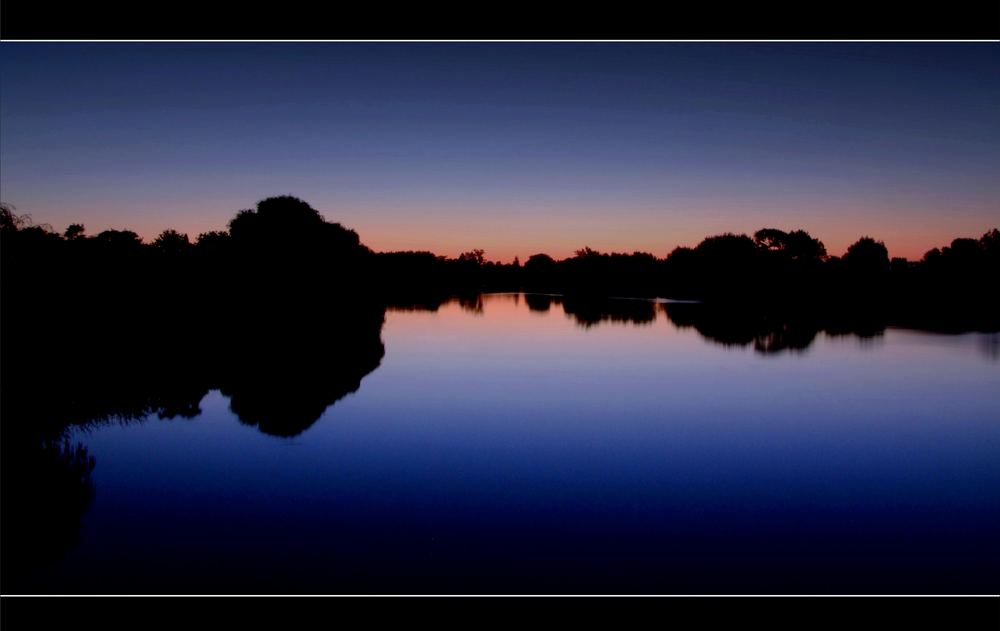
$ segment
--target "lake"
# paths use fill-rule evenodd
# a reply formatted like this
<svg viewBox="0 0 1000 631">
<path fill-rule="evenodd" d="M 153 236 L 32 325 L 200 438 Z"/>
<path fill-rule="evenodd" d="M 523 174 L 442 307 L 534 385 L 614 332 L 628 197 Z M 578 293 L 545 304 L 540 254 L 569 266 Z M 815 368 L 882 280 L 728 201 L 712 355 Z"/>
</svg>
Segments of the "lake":
<svg viewBox="0 0 1000 631">
<path fill-rule="evenodd" d="M 772 593 L 987 594 L 1000 592 L 1000 338 L 996 333 L 941 334 L 894 328 L 804 326 L 703 315 L 704 306 L 633 300 L 606 301 L 601 307 L 576 304 L 556 295 L 491 294 L 445 302 L 435 309 L 388 309 L 381 332 L 385 354 L 331 404 L 287 431 L 273 431 L 220 390 L 210 390 L 190 415 L 77 425 L 69 434 L 93 459 L 93 495 L 65 552 L 17 578 L 15 593 L 544 593 L 767 594 Z M 331 351 L 328 362 L 350 361 Z"/>
</svg>

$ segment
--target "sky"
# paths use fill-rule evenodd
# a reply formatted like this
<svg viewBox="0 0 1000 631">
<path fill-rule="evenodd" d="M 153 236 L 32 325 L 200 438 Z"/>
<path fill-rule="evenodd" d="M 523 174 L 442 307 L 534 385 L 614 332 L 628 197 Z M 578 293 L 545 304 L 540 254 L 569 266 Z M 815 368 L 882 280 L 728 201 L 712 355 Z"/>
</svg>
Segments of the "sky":
<svg viewBox="0 0 1000 631">
<path fill-rule="evenodd" d="M 272 195 L 290 194 L 304 199 L 327 218 L 357 230 L 363 242 L 376 250 L 430 250 L 447 256 L 482 247 L 488 259 L 505 261 L 541 252 L 562 258 L 585 246 L 604 251 L 646 251 L 663 257 L 677 245 L 695 246 L 706 235 L 771 227 L 808 230 L 838 256 L 863 234 L 885 241 L 891 255 L 918 259 L 929 249 L 1000 226 L 1000 43 L 50 43 L 2 42 L 0 46 L 0 200 L 61 232 L 70 223 L 84 223 L 91 234 L 107 228 L 132 229 L 148 240 L 169 227 L 191 235 L 224 228 L 234 213 Z"/>
</svg>

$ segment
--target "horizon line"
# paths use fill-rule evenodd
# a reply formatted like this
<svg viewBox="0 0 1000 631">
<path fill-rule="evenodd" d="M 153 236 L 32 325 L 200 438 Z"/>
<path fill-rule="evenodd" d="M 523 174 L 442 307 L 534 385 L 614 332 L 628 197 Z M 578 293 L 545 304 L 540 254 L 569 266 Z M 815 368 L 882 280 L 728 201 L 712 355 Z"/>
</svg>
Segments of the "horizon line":
<svg viewBox="0 0 1000 631">
<path fill-rule="evenodd" d="M 694 249 L 703 241 L 710 238 L 728 235 L 743 236 L 754 239 L 753 232 L 726 230 L 703 235 L 699 242 L 692 245 L 676 244 L 661 256 L 654 251 L 636 248 L 630 249 L 596 248 L 586 244 L 571 249 L 571 253 L 565 256 L 552 255 L 544 248 L 526 255 L 515 254 L 505 259 L 501 257 L 494 259 L 485 256 L 485 262 L 503 265 L 513 264 L 514 260 L 526 260 L 532 256 L 543 254 L 559 261 L 574 258 L 579 251 L 588 249 L 602 255 L 624 255 L 647 254 L 659 259 L 666 259 L 677 249 Z M 360 244 L 375 254 L 410 253 L 428 253 L 440 258 L 458 258 L 461 254 L 479 249 L 488 252 L 485 248 L 468 247 L 453 254 L 440 254 L 437 250 L 415 247 L 393 248 L 377 248 L 365 242 L 358 230 L 341 221 L 327 219 L 321 211 L 317 210 L 324 222 L 339 225 L 343 228 L 358 234 Z M 202 234 L 217 232 L 229 234 L 228 222 L 223 227 L 201 231 L 192 236 L 191 232 L 168 227 L 151 237 L 144 233 L 127 227 L 116 228 L 112 227 L 84 233 L 84 237 L 94 237 L 106 231 L 131 232 L 137 235 L 143 244 L 152 244 L 163 232 L 172 231 L 188 238 L 193 245 Z M 928 252 L 950 246 L 952 241 L 959 239 L 977 239 L 999 228 L 1000 226 L 987 227 L 979 236 L 954 236 L 946 243 L 929 247 L 919 257 L 895 256 L 889 253 L 889 259 L 901 259 L 911 262 L 919 262 Z M 28 218 L 29 223 L 26 227 L 47 228 L 53 233 L 63 237 L 64 231 L 59 231 L 49 222 L 44 221 L 35 223 L 30 212 L 18 216 Z M 853 243 L 866 238 L 885 244 L 885 239 L 870 232 L 857 237 Z M 786 230 L 772 226 L 757 229 L 777 229 L 786 232 L 803 231 L 813 238 L 823 243 L 822 239 L 801 228 L 793 228 Z M 846 252 L 846 247 L 843 254 L 826 254 L 824 258 L 842 258 Z M 80 224 L 86 228 L 86 224 L 82 222 L 71 222 L 68 226 Z M 13 205 L 5 205 L 16 210 Z"/>
</svg>

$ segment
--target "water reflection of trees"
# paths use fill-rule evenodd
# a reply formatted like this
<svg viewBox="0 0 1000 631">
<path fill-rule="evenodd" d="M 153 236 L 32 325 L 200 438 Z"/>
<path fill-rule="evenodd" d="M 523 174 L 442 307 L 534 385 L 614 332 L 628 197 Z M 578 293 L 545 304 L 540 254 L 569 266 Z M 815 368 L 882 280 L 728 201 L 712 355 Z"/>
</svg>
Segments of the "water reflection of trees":
<svg viewBox="0 0 1000 631">
<path fill-rule="evenodd" d="M 237 342 L 232 345 L 222 371 L 212 385 L 217 385 L 224 395 L 229 396 L 231 409 L 243 423 L 255 426 L 264 433 L 276 436 L 295 436 L 314 424 L 326 409 L 345 396 L 358 390 L 362 378 L 377 368 L 384 354 L 384 347 L 380 335 L 383 318 L 381 313 L 372 313 L 367 317 L 352 317 L 350 322 L 326 322 L 324 328 L 292 330 L 277 338 L 258 338 L 252 346 Z"/>
<path fill-rule="evenodd" d="M 788 351 L 800 352 L 809 348 L 820 332 L 833 336 L 854 336 L 864 340 L 882 335 L 886 326 L 886 319 L 877 313 L 862 314 L 857 311 L 846 313 L 807 311 L 766 311 L 749 308 L 680 302 L 667 303 L 636 299 L 587 299 L 578 297 L 525 294 L 526 302 L 530 311 L 547 312 L 553 304 L 562 304 L 565 313 L 579 326 L 586 329 L 605 324 L 644 326 L 654 323 L 661 312 L 676 329 L 695 329 L 704 339 L 729 347 L 752 347 L 759 353 L 770 354 Z"/>
<path fill-rule="evenodd" d="M 1000 333 L 995 333 L 981 334 L 978 339 L 978 347 L 984 356 L 993 361 L 1000 361 Z"/>
<path fill-rule="evenodd" d="M 699 304 L 661 304 L 664 312 L 673 325 L 679 329 L 692 328 L 709 341 L 732 347 L 753 347 L 757 353 L 770 354 L 785 352 L 803 352 L 810 347 L 821 332 L 829 336 L 851 336 L 863 341 L 883 336 L 888 321 L 881 314 L 853 311 L 841 313 L 828 311 L 764 311 Z"/>
<path fill-rule="evenodd" d="M 819 333 L 832 337 L 849 336 L 864 341 L 882 336 L 890 319 L 879 310 L 866 311 L 854 308 L 842 311 L 809 309 L 799 310 L 765 310 L 752 306 L 720 305 L 677 301 L 665 302 L 647 299 L 586 297 L 575 295 L 528 293 L 522 294 L 528 311 L 541 314 L 549 313 L 555 307 L 561 306 L 565 315 L 581 328 L 589 329 L 602 325 L 646 326 L 655 323 L 661 315 L 677 329 L 693 329 L 708 341 L 730 347 L 750 347 L 762 354 L 805 351 L 813 344 Z M 404 311 L 430 309 L 435 311 L 444 304 L 456 304 L 464 311 L 479 314 L 484 311 L 486 301 L 515 298 L 519 294 L 485 294 L 476 297 L 458 296 L 430 304 L 417 306 L 407 303 L 390 309 Z"/>
<path fill-rule="evenodd" d="M 883 334 L 886 322 L 877 315 L 863 316 L 854 311 L 850 315 L 827 312 L 822 314 L 815 311 L 786 312 L 693 303 L 660 303 L 650 300 L 624 299 L 587 299 L 576 297 L 563 297 L 558 299 L 562 304 L 565 312 L 579 327 L 590 328 L 604 324 L 620 324 L 638 326 L 650 325 L 656 321 L 660 312 L 677 329 L 692 328 L 707 340 L 729 347 L 753 347 L 755 351 L 764 354 L 806 351 L 821 331 L 831 335 L 852 335 L 861 338 L 869 338 Z M 548 308 L 554 299 L 548 296 L 533 296 L 527 293 L 526 297 L 530 309 L 541 311 Z"/>
<path fill-rule="evenodd" d="M 562 297 L 557 295 L 530 293 L 525 293 L 525 301 L 529 311 L 544 313 L 549 311 L 553 304 L 561 304 Z"/>
<path fill-rule="evenodd" d="M 482 315 L 484 311 L 483 295 L 479 292 L 474 295 L 462 295 L 457 298 L 460 307 L 465 311 L 478 315 Z"/>
<path fill-rule="evenodd" d="M 570 296 L 566 296 L 562 302 L 564 312 L 574 320 L 576 324 L 584 328 L 589 328 L 605 322 L 630 324 L 635 325 L 647 325 L 653 323 L 656 319 L 656 303 L 649 300 L 617 299 L 593 299 Z"/>
<path fill-rule="evenodd" d="M 820 331 L 831 335 L 852 335 L 861 338 L 870 338 L 884 334 L 885 325 L 874 316 L 870 318 L 856 317 L 838 317 L 833 314 L 820 314 L 813 312 L 765 312 L 698 304 L 662 304 L 663 311 L 672 324 L 679 329 L 693 328 L 705 339 L 730 347 L 753 347 L 755 351 L 764 354 L 780 353 L 784 351 L 803 352 L 811 346 Z"/>
</svg>

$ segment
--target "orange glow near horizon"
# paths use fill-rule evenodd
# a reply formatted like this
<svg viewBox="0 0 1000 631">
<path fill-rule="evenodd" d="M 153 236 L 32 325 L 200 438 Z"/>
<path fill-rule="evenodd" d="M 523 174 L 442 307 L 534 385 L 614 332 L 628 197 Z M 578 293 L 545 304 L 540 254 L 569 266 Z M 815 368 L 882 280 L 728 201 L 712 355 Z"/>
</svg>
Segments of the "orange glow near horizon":
<svg viewBox="0 0 1000 631">
<path fill-rule="evenodd" d="M 775 227 L 785 230 L 803 229 L 823 241 L 830 255 L 841 256 L 851 244 L 866 235 L 885 242 L 891 256 L 919 260 L 930 249 L 947 245 L 957 237 L 977 238 L 1000 223 L 1000 212 L 994 222 L 984 222 L 982 209 L 946 215 L 927 212 L 914 213 L 904 220 L 860 208 L 805 214 L 780 209 L 767 213 L 753 209 L 738 213 L 731 209 L 712 212 L 699 208 L 668 212 L 638 211 L 603 214 L 591 209 L 575 212 L 562 208 L 543 209 L 546 212 L 506 211 L 490 207 L 474 214 L 453 208 L 431 210 L 417 207 L 395 212 L 380 208 L 328 211 L 322 205 L 314 204 L 328 221 L 336 221 L 358 232 L 362 242 L 375 251 L 429 251 L 448 258 L 476 248 L 484 249 L 488 260 L 506 263 L 543 252 L 557 259 L 571 257 L 576 250 L 587 247 L 604 252 L 649 252 L 662 259 L 678 246 L 693 247 L 706 237 L 727 232 L 751 234 L 762 227 Z M 118 211 L 112 208 L 75 213 L 91 235 L 107 229 L 133 230 L 148 242 L 168 227 L 188 234 L 193 241 L 202 232 L 226 229 L 233 205 L 223 201 L 209 212 L 181 212 L 147 207 L 142 214 Z M 50 218 L 67 212 L 30 212 L 35 223 L 48 223 L 59 233 L 74 219 L 60 223 Z"/>
<path fill-rule="evenodd" d="M 963 237 L 978 238 L 994 227 L 1000 227 L 1000 212 L 995 222 L 984 222 L 981 215 L 924 215 L 904 221 L 872 216 L 864 211 L 842 214 L 840 218 L 798 218 L 782 213 L 769 220 L 761 215 L 736 221 L 730 216 L 692 213 L 679 216 L 644 214 L 628 217 L 602 216 L 590 214 L 569 215 L 565 213 L 529 216 L 510 215 L 498 220 L 489 220 L 479 216 L 450 216 L 432 220 L 405 217 L 392 222 L 361 217 L 354 223 L 343 222 L 359 232 L 363 242 L 376 251 L 421 250 L 452 257 L 475 248 L 483 248 L 488 260 L 510 262 L 517 256 L 523 263 L 532 254 L 545 253 L 557 259 L 571 257 L 579 248 L 588 247 L 603 252 L 649 252 L 662 259 L 678 246 L 694 247 L 706 237 L 727 232 L 752 234 L 760 228 L 775 227 L 789 231 L 801 228 L 823 241 L 830 255 L 842 256 L 849 246 L 865 235 L 885 242 L 891 256 L 920 260 L 928 250 L 949 245 L 953 239 Z"/>
</svg>

